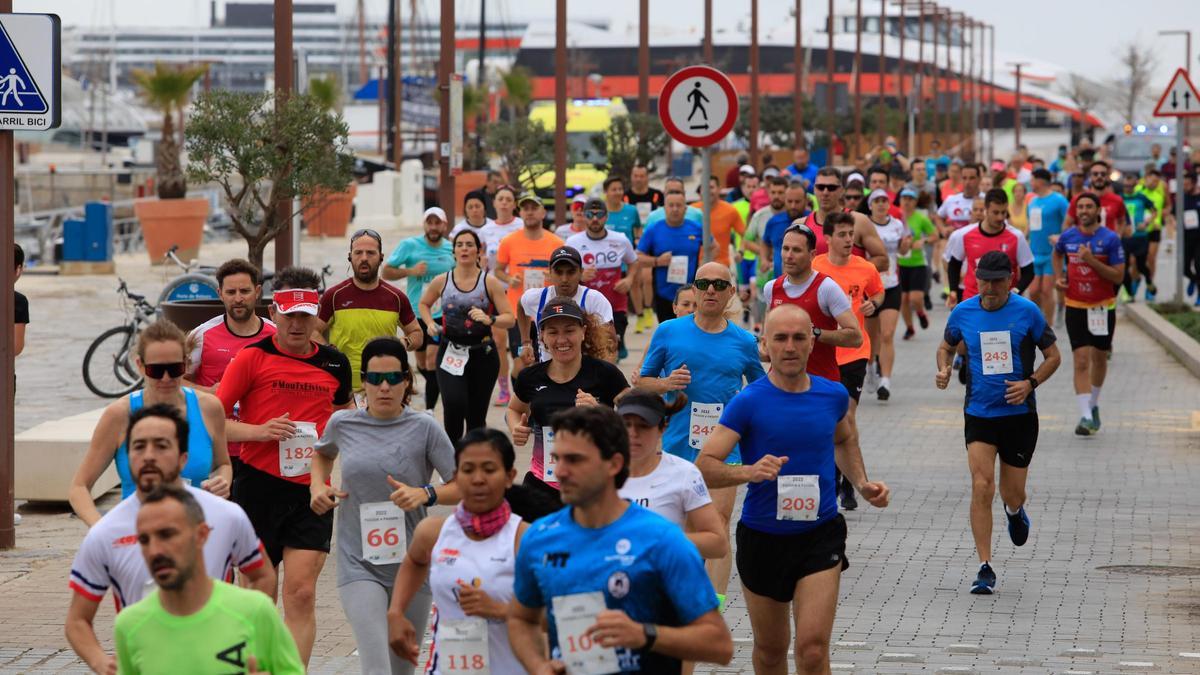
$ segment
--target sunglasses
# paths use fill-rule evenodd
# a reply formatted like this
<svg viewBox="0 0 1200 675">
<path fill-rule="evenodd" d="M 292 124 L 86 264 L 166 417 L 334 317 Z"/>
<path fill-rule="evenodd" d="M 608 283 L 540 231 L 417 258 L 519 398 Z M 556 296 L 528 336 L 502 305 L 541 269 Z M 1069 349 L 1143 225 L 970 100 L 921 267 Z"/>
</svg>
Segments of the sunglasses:
<svg viewBox="0 0 1200 675">
<path fill-rule="evenodd" d="M 607 214 L 607 211 L 593 210 L 589 210 L 584 212 L 585 217 L 589 219 L 599 220 L 604 218 Z"/>
<path fill-rule="evenodd" d="M 1092 177 L 1104 177 L 1108 174 L 1105 172 L 1093 172 L 1089 174 Z"/>
<path fill-rule="evenodd" d="M 847 194 L 843 197 L 845 201 L 854 201 L 862 199 L 863 195 L 861 194 Z"/>
<path fill-rule="evenodd" d="M 841 188 L 841 186 L 836 184 L 822 184 L 818 183 L 814 185 L 814 190 L 821 191 L 835 191 Z"/>
<path fill-rule="evenodd" d="M 732 287 L 732 283 L 729 281 L 721 279 L 696 279 L 693 284 L 695 288 L 701 291 L 706 291 L 711 287 L 719 292 L 727 290 Z"/>
<path fill-rule="evenodd" d="M 166 363 L 144 364 L 147 378 L 154 380 L 158 380 L 163 378 L 164 374 L 173 379 L 183 376 L 185 372 L 185 364 L 182 362 L 173 362 L 171 363 Z"/>
<path fill-rule="evenodd" d="M 382 244 L 381 236 L 377 231 L 368 228 L 364 228 L 353 233 L 350 240 L 352 242 L 363 236 L 368 236 L 376 240 L 381 246 Z"/>
<path fill-rule="evenodd" d="M 406 371 L 369 372 L 362 373 L 362 378 L 365 382 L 375 386 L 381 386 L 385 381 L 391 386 L 396 386 L 405 379 Z"/>
</svg>

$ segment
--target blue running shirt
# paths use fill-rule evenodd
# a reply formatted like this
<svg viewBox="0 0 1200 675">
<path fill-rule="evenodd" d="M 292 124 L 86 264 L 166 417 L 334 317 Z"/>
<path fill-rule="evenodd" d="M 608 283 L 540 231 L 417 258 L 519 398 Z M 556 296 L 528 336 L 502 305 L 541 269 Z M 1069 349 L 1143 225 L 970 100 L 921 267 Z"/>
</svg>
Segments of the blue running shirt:
<svg viewBox="0 0 1200 675">
<path fill-rule="evenodd" d="M 1034 197 L 1027 206 L 1027 220 L 1029 224 L 1028 238 L 1031 250 L 1037 260 L 1046 261 L 1051 257 L 1053 247 L 1049 240 L 1050 236 L 1061 234 L 1063 225 L 1069 206 L 1069 202 L 1065 196 L 1053 191 L 1045 197 Z"/>
</svg>

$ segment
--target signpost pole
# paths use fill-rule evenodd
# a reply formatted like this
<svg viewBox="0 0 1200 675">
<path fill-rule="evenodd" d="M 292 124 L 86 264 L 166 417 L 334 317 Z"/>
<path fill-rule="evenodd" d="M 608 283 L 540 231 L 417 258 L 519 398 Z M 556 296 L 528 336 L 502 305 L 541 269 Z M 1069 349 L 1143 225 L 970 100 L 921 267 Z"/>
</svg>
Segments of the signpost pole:
<svg viewBox="0 0 1200 675">
<path fill-rule="evenodd" d="M 1180 305 L 1184 302 L 1184 269 L 1185 265 L 1184 246 L 1184 203 L 1182 171 L 1184 154 L 1184 121 L 1189 118 L 1176 118 L 1176 182 L 1175 197 L 1176 267 L 1176 284 L 1174 302 Z"/>
<path fill-rule="evenodd" d="M 711 146 L 706 146 L 701 149 L 702 164 L 701 187 L 701 196 L 703 215 L 703 224 L 701 262 L 710 262 L 713 258 L 711 216 L 712 206 L 711 181 L 712 169 Z"/>
</svg>

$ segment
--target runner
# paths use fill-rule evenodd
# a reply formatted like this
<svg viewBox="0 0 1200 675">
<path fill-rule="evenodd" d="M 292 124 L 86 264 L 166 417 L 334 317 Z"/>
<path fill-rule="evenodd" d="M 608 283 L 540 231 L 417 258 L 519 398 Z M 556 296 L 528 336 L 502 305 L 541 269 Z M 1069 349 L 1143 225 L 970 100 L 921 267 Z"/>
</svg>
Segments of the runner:
<svg viewBox="0 0 1200 675">
<path fill-rule="evenodd" d="M 639 219 L 643 226 L 643 230 L 649 226 L 649 218 L 653 212 L 662 208 L 665 202 L 665 193 L 649 186 L 649 170 L 645 165 L 638 163 L 630 171 L 630 186 L 624 199 L 638 209 Z M 630 292 L 630 300 L 635 321 L 635 332 L 640 334 L 653 324 L 653 278 L 650 270 L 643 268 L 636 277 Z M 636 246 L 638 242 L 635 238 L 630 242 Z"/>
<path fill-rule="evenodd" d="M 530 470 L 524 477 L 522 484 L 555 501 L 560 505 L 553 452 L 555 435 L 551 429 L 551 417 L 557 412 L 573 406 L 599 405 L 612 407 L 617 396 L 629 386 L 624 374 L 604 357 L 611 352 L 611 336 L 594 318 L 585 314 L 576 302 L 570 298 L 556 297 L 547 302 L 538 325 L 538 336 L 544 348 L 550 352 L 551 358 L 528 367 L 518 377 L 513 397 L 506 414 L 507 425 L 515 446 L 524 446 L 532 436 L 533 442 Z"/>
<path fill-rule="evenodd" d="M 975 266 L 987 251 L 1000 251 L 1010 258 L 1011 267 L 1019 270 L 1019 279 L 1013 279 L 1017 293 L 1023 293 L 1034 278 L 1034 259 L 1028 243 L 1020 231 L 1007 224 L 1008 208 L 1008 197 L 1002 188 L 992 188 L 986 194 L 984 200 L 985 209 L 983 221 L 955 231 L 947 242 L 945 253 L 950 287 L 958 289 L 957 293 L 949 293 L 946 307 L 953 308 L 955 304 L 978 294 L 977 277 L 974 272 Z"/>
<path fill-rule="evenodd" d="M 161 404 L 171 405 L 183 415 L 190 425 L 187 462 L 182 471 L 182 478 L 189 484 L 225 498 L 229 496 L 233 477 L 226 444 L 226 427 L 220 401 L 214 395 L 181 386 L 186 367 L 186 335 L 174 324 L 162 318 L 142 329 L 135 347 L 135 362 L 144 380 L 142 388 L 106 406 L 92 433 L 87 452 L 72 477 L 68 495 L 72 510 L 89 528 L 102 518 L 92 496 L 92 488 L 110 464 L 114 462 L 120 479 L 123 500 L 134 494 L 137 486 L 136 474 L 132 471 L 126 436 L 130 416 L 143 408 Z"/>
<path fill-rule="evenodd" d="M 595 672 L 680 673 L 682 659 L 727 664 L 733 656 L 733 644 L 695 546 L 661 516 L 621 498 L 618 492 L 628 478 L 630 457 L 628 436 L 616 411 L 598 406 L 583 406 L 560 412 L 554 419 L 555 449 L 565 502 L 569 506 L 531 525 L 522 542 L 515 567 L 514 598 L 508 613 L 509 638 L 514 652 L 529 673 Z M 549 634 L 549 659 L 542 633 L 543 611 Z"/>
<path fill-rule="evenodd" d="M 453 446 L 434 418 L 409 408 L 414 379 L 401 341 L 389 337 L 372 340 L 364 347 L 361 364 L 366 396 L 366 409 L 337 411 L 330 419 L 314 448 L 310 489 L 310 509 L 321 516 L 337 508 L 337 587 L 343 610 L 351 625 L 363 673 L 413 673 L 413 668 L 389 649 L 386 617 L 396 575 L 415 527 L 426 515 L 426 509 L 438 503 L 454 504 L 461 496 L 454 478 Z M 426 587 L 409 607 L 408 617 L 423 634 L 432 599 Z M 341 459 L 341 484 L 337 489 L 328 483 L 336 459 Z M 435 469 L 445 484 L 436 488 L 430 482 Z"/>
<path fill-rule="evenodd" d="M 620 176 L 610 175 L 604 180 L 603 185 L 607 215 L 606 223 L 608 228 L 625 235 L 631 242 L 637 240 L 641 232 L 642 224 L 637 207 L 624 201 L 625 195 L 624 181 Z"/>
<path fill-rule="evenodd" d="M 273 335 L 276 329 L 273 323 L 254 313 L 262 291 L 259 269 L 243 259 L 232 259 L 220 265 L 215 274 L 225 312 L 192 329 L 186 341 L 191 348 L 188 360 L 188 370 L 184 377 L 184 384 L 198 391 L 212 393 L 232 358 L 245 345 Z M 229 447 L 231 458 L 235 457 L 234 448 Z"/>
<path fill-rule="evenodd" d="M 522 192 L 518 200 L 523 228 L 507 236 L 501 241 L 497 256 L 496 276 L 508 285 L 507 296 L 510 304 L 515 310 L 519 307 L 522 293 L 530 289 L 539 289 L 547 286 L 550 257 L 554 250 L 564 245 L 562 239 L 543 229 L 545 210 L 539 198 L 532 192 Z M 514 380 L 524 366 L 519 357 L 521 336 L 510 329 L 511 353 L 514 358 L 511 371 Z"/>
<path fill-rule="evenodd" d="M 137 540 L 144 566 L 152 570 L 158 590 L 118 615 L 114 624 L 114 644 L 118 660 L 113 669 L 123 674 L 181 672 L 227 672 L 231 666 L 249 673 L 304 674 L 296 645 L 276 610 L 274 601 L 255 591 L 240 588 L 209 577 L 208 541 L 221 535 L 222 522 L 210 524 L 212 516 L 200 505 L 199 494 L 177 485 L 162 485 L 146 496 L 136 516 Z"/>
<path fill-rule="evenodd" d="M 991 561 L 992 507 L 995 491 L 996 457 L 1000 458 L 999 485 L 1011 540 L 1017 547 L 1026 544 L 1032 523 L 1025 511 L 1027 472 L 1038 438 L 1038 420 L 1034 390 L 1054 373 L 1061 361 L 1054 333 L 1036 304 L 1010 291 L 1014 269 L 1010 256 L 995 250 L 983 254 L 974 270 L 980 294 L 957 305 L 951 313 L 936 357 L 938 372 L 934 380 L 938 389 L 946 389 L 951 376 L 952 362 L 961 345 L 967 350 L 969 375 L 964 407 L 964 433 L 972 484 L 970 523 L 981 567 L 969 590 L 973 594 L 993 594 L 997 579 Z M 1035 347 L 1041 351 L 1044 360 L 1034 371 Z"/>
<path fill-rule="evenodd" d="M 448 224 L 445 212 L 438 206 L 427 208 L 423 215 L 424 235 L 411 237 L 402 240 L 389 256 L 383 269 L 383 278 L 388 280 L 407 279 L 406 294 L 410 308 L 416 308 L 420 301 L 424 288 L 432 279 L 449 271 L 454 267 L 454 254 L 452 245 L 446 236 Z M 437 376 L 439 346 L 435 337 L 430 332 L 431 322 L 427 322 L 418 315 L 417 319 L 422 335 L 422 350 L 415 353 L 416 366 L 424 380 L 424 398 L 425 410 L 433 411 L 439 394 L 439 384 Z M 440 305 L 432 316 L 434 323 L 441 318 Z"/>
<path fill-rule="evenodd" d="M 886 507 L 890 495 L 885 483 L 868 481 L 861 454 L 846 417 L 849 395 L 841 385 L 805 372 L 815 339 L 812 323 L 803 309 L 791 306 L 769 310 L 762 343 L 772 367 L 768 375 L 747 386 L 723 411 L 719 422 L 696 462 L 710 488 L 749 484 L 736 534 L 737 564 L 753 632 L 753 669 L 758 674 L 788 673 L 787 654 L 793 642 L 789 613 L 794 605 L 796 667 L 801 673 L 828 673 L 830 642 L 842 570 L 849 566 L 845 555 L 846 523 L 837 510 L 834 472 L 839 467 L 863 497 L 874 506 Z M 731 466 L 724 461 L 739 443 L 745 465 Z"/>
<path fill-rule="evenodd" d="M 500 242 L 510 234 L 522 229 L 524 225 L 523 221 L 515 217 L 514 213 L 517 206 L 515 189 L 504 185 L 496 191 L 494 204 L 497 210 L 496 220 L 479 233 L 485 248 L 486 259 L 482 262 L 484 269 L 494 271 L 498 269 L 497 257 Z M 516 356 L 509 351 L 520 345 L 509 345 L 520 336 L 514 335 L 515 331 L 515 323 L 507 329 L 493 328 L 492 333 L 500 363 L 497 381 L 498 393 L 494 405 L 499 406 L 507 406 L 510 396 L 510 356 Z"/>
<path fill-rule="evenodd" d="M 1111 166 L 1103 160 L 1095 160 L 1090 165 L 1088 171 L 1088 188 L 1083 193 L 1090 192 L 1100 199 L 1099 224 L 1121 235 L 1128 221 L 1124 200 L 1115 192 L 1110 179 Z M 1081 193 L 1072 197 L 1064 225 L 1064 230 L 1076 224 L 1079 220 L 1075 208 Z"/>
<path fill-rule="evenodd" d="M 813 259 L 813 269 L 832 278 L 848 297 L 851 308 L 864 337 L 862 344 L 857 347 L 837 347 L 836 354 L 840 379 L 850 397 L 847 417 L 856 442 L 858 437 L 856 413 L 871 357 L 871 344 L 865 328 L 866 312 L 872 312 L 884 302 L 885 293 L 883 280 L 875 267 L 860 257 L 851 255 L 854 221 L 850 214 L 832 214 L 825 222 L 825 235 L 830 251 Z M 848 478 L 838 473 L 837 493 L 845 510 L 849 511 L 857 509 L 857 500 Z"/>
<path fill-rule="evenodd" d="M 866 326 L 871 357 L 866 373 L 866 386 L 869 393 L 876 393 L 878 400 L 887 402 L 890 398 L 891 375 L 895 360 L 894 334 L 899 319 L 902 291 L 900 285 L 897 261 L 900 255 L 907 255 L 912 247 L 912 237 L 901 220 L 891 215 L 892 205 L 887 191 L 876 189 L 869 194 L 871 214 L 870 219 L 885 247 L 888 262 L 886 270 L 881 275 L 885 291 L 882 303 L 873 305 L 871 312 L 866 314 Z"/>
<path fill-rule="evenodd" d="M 765 313 L 765 306 L 762 302 L 762 289 L 769 280 L 773 278 L 773 256 L 762 242 L 763 233 L 766 225 L 773 217 L 785 209 L 785 197 L 788 184 L 787 179 L 779 176 L 772 176 L 765 179 L 769 203 L 756 211 L 751 217 L 743 240 L 746 248 L 754 252 L 757 262 L 752 290 L 752 324 L 756 333 L 760 330 Z"/>
<path fill-rule="evenodd" d="M 498 332 L 504 332 L 515 322 L 503 283 L 482 269 L 484 250 L 480 238 L 471 231 L 461 231 L 453 239 L 455 262 L 454 270 L 429 282 L 418 305 L 420 313 L 439 340 L 437 375 L 443 402 L 443 420 L 447 435 L 454 443 L 465 431 L 485 425 L 488 406 L 499 369 L 501 355 L 493 337 Z M 443 312 L 440 324 L 432 319 L 432 306 L 440 304 Z"/>
<path fill-rule="evenodd" d="M 941 273 L 942 279 L 948 279 L 947 261 L 944 252 L 949 238 L 953 232 L 979 221 L 971 217 L 973 203 L 980 194 L 980 183 L 983 170 L 982 166 L 976 163 L 962 165 L 960 172 L 961 188 L 947 195 L 948 188 L 944 182 L 942 193 L 943 199 L 933 218 L 939 232 L 939 240 L 934 250 L 935 262 Z M 946 284 L 944 292 L 948 293 L 956 287 L 951 284 Z M 951 178 L 948 182 L 953 181 L 954 165 L 951 165 Z"/>
<path fill-rule="evenodd" d="M 768 278 L 781 274 L 783 269 L 782 258 L 782 241 L 786 230 L 795 222 L 800 222 L 809 211 L 809 202 L 808 195 L 803 184 L 799 181 L 794 181 L 788 185 L 784 195 L 784 210 L 770 219 L 764 227 L 761 236 L 762 246 L 766 256 L 771 260 L 770 272 Z M 823 235 L 818 238 L 823 241 Z"/>
<path fill-rule="evenodd" d="M 506 489 L 511 488 L 516 474 L 514 449 L 506 435 L 494 429 L 474 428 L 455 446 L 455 484 L 463 497 L 451 516 L 429 516 L 416 526 L 403 563 L 398 568 L 388 612 L 387 630 L 392 651 L 415 666 L 418 662 L 429 601 L 413 601 L 431 593 L 436 606 L 430 660 L 424 672 L 434 675 L 463 672 L 520 673 L 522 669 L 509 645 L 506 620 L 513 589 L 513 574 L 521 539 L 528 527 L 505 500 Z M 410 619 L 414 607 L 425 610 L 418 623 Z"/>
<path fill-rule="evenodd" d="M 129 417 L 126 435 L 130 440 L 129 462 L 136 481 L 136 491 L 91 525 L 71 566 L 69 586 L 73 592 L 65 623 L 65 634 L 73 650 L 96 673 L 116 673 L 116 660 L 102 649 L 95 632 L 94 620 L 101 601 L 111 586 L 118 613 L 153 591 L 153 580 L 148 566 L 137 549 L 137 516 L 147 495 L 165 484 L 182 485 L 181 473 L 188 460 L 189 423 L 178 410 L 167 404 L 152 404 L 133 412 Z M 275 571 L 265 563 L 260 543 L 245 513 L 233 503 L 204 491 L 188 488 L 196 496 L 208 520 L 216 529 L 203 546 L 210 573 L 229 579 L 235 567 L 246 576 L 250 587 L 272 596 L 275 591 Z"/>
<path fill-rule="evenodd" d="M 897 269 L 902 296 L 901 305 L 901 313 L 906 328 L 903 339 L 910 340 L 916 332 L 913 322 L 914 311 L 922 330 L 929 328 L 929 320 L 925 312 L 926 293 L 930 280 L 929 275 L 930 271 L 926 256 L 926 248 L 931 248 L 937 240 L 937 231 L 927 214 L 922 210 L 917 208 L 919 197 L 918 193 L 910 188 L 906 188 L 900 192 L 900 202 L 904 221 L 913 240 L 909 253 L 898 258 Z"/>
<path fill-rule="evenodd" d="M 483 193 L 479 191 L 472 191 L 465 194 L 463 205 L 464 218 L 450 233 L 450 237 L 465 229 L 470 229 L 482 238 L 482 228 L 495 223 L 486 216 L 484 197 Z"/>
<path fill-rule="evenodd" d="M 282 599 L 284 614 L 305 664 L 310 657 L 315 636 L 315 587 L 330 547 L 333 525 L 332 513 L 319 516 L 308 509 L 312 450 L 334 409 L 354 407 L 348 357 L 329 346 L 316 343 L 311 339 L 318 321 L 317 275 L 306 268 L 289 267 L 277 272 L 271 314 L 279 333 L 244 348 L 232 361 L 217 392 L 228 418 L 239 403 L 239 421 L 227 420 L 226 425 L 231 440 L 242 441 L 243 472 L 233 484 L 233 499 L 246 511 L 274 566 L 284 568 Z"/>
<path fill-rule="evenodd" d="M 816 237 L 816 245 L 812 252 L 815 255 L 826 253 L 828 249 L 824 241 L 823 224 L 828 214 L 845 212 L 843 180 L 842 173 L 834 167 L 824 167 L 818 171 L 814 187 L 817 207 L 806 219 L 804 223 Z M 882 273 L 888 269 L 888 259 L 885 247 L 870 219 L 861 213 L 853 214 L 855 221 L 854 254 L 866 258 Z"/>
<path fill-rule="evenodd" d="M 350 237 L 351 249 L 348 259 L 354 271 L 350 278 L 326 290 L 320 297 L 319 311 L 314 326 L 314 336 L 326 335 L 329 344 L 343 354 L 353 363 L 358 362 L 365 344 L 376 337 L 393 336 L 402 328 L 404 345 L 409 351 L 417 352 L 423 346 L 423 332 L 408 298 L 397 288 L 381 280 L 379 272 L 383 262 L 381 236 L 373 230 L 365 229 L 356 232 Z M 361 391 L 361 372 L 352 372 L 352 386 L 355 392 Z M 445 229 L 443 212 L 440 232 Z M 431 216 L 427 213 L 423 220 L 429 220 Z"/>
<path fill-rule="evenodd" d="M 1157 167 L 1146 171 L 1144 179 L 1136 186 L 1136 192 L 1144 196 L 1153 205 L 1153 214 L 1147 226 L 1148 252 L 1147 259 L 1149 271 L 1147 290 L 1147 302 L 1154 302 L 1156 291 L 1152 292 L 1150 280 L 1157 272 L 1157 257 L 1165 223 L 1169 228 L 1175 223 L 1171 215 L 1174 209 L 1167 202 L 1168 194 L 1167 185 L 1162 180 L 1162 175 Z M 1172 239 L 1168 237 L 1168 253 L 1170 252 Z"/>
<path fill-rule="evenodd" d="M 677 394 L 669 406 L 658 393 L 641 387 L 628 390 L 619 400 L 616 409 L 624 420 L 630 443 L 630 474 L 619 492 L 620 497 L 652 511 L 685 530 L 686 535 L 705 559 L 721 559 L 729 554 L 728 525 L 723 524 L 700 472 L 691 462 L 661 451 L 661 443 L 668 418 L 688 407 L 687 395 Z"/>
<path fill-rule="evenodd" d="M 1196 295 L 1195 306 L 1200 308 L 1200 294 L 1197 294 L 1197 289 L 1200 285 L 1200 194 L 1196 194 L 1197 180 L 1195 174 L 1191 173 L 1184 176 L 1182 184 L 1184 195 L 1184 210 L 1181 224 L 1184 229 L 1184 274 L 1188 279 L 1187 296 Z"/>
<path fill-rule="evenodd" d="M 692 463 L 710 434 L 724 408 L 744 385 L 765 376 L 754 335 L 726 320 L 725 313 L 735 293 L 729 268 L 717 262 L 704 264 L 697 273 L 694 287 L 699 303 L 693 316 L 662 322 L 652 337 L 640 373 L 639 386 L 658 394 L 679 392 L 690 401 L 687 423 L 680 421 L 668 426 L 663 438 L 663 449 L 667 453 Z M 736 488 L 712 490 L 712 500 L 721 519 L 723 537 L 728 540 L 729 526 L 736 497 Z M 709 576 L 723 603 L 729 582 L 733 561 L 730 554 L 708 563 Z M 728 461 L 735 464 L 741 461 L 735 449 Z"/>
<path fill-rule="evenodd" d="M 1048 169 L 1035 169 L 1032 173 L 1033 198 L 1027 207 L 1029 227 L 1028 239 L 1034 258 L 1035 277 L 1030 287 L 1030 299 L 1039 305 L 1047 322 L 1061 326 L 1063 314 L 1063 295 L 1055 289 L 1053 268 L 1051 262 L 1054 245 L 1060 236 L 1069 205 L 1068 199 L 1052 189 L 1052 175 Z"/>
<path fill-rule="evenodd" d="M 801 307 L 812 317 L 814 340 L 811 356 L 805 360 L 810 373 L 835 381 L 841 381 L 836 354 L 836 347 L 858 347 L 866 341 L 853 312 L 849 299 L 834 280 L 812 268 L 813 251 L 817 237 L 807 225 L 797 223 L 789 227 L 783 241 L 783 275 L 772 280 L 764 289 L 764 300 L 769 312 L 781 304 L 791 304 Z M 817 175 L 818 187 L 825 176 Z"/>
<path fill-rule="evenodd" d="M 667 193 L 665 199 L 665 221 L 655 226 L 648 226 L 637 245 L 639 264 L 644 268 L 654 268 L 654 286 L 653 305 L 659 324 L 673 318 L 671 303 L 679 286 L 693 281 L 699 263 L 703 232 L 702 226 L 694 221 L 685 218 L 687 207 L 683 192 L 672 190 Z"/>
<path fill-rule="evenodd" d="M 586 229 L 587 220 L 583 209 L 589 200 L 585 194 L 579 192 L 573 199 L 571 205 L 571 222 L 560 226 L 555 229 L 555 234 L 565 241 L 572 236 L 584 232 Z"/>
<path fill-rule="evenodd" d="M 625 235 L 606 228 L 608 211 L 603 202 L 594 199 L 588 201 L 583 210 L 584 218 L 587 224 L 586 230 L 569 238 L 566 245 L 580 252 L 583 264 L 582 282 L 603 295 L 612 308 L 613 321 L 618 343 L 618 361 L 628 356 L 624 335 L 628 326 L 629 293 L 637 273 L 637 255 L 630 240 Z"/>
<path fill-rule="evenodd" d="M 1154 204 L 1146 194 L 1138 190 L 1138 179 L 1135 171 L 1125 175 L 1124 190 L 1122 196 L 1130 225 L 1121 235 L 1121 242 L 1127 263 L 1125 268 L 1123 288 L 1130 301 L 1134 301 L 1142 279 L 1146 281 L 1145 297 L 1147 302 L 1153 302 L 1157 291 L 1154 281 L 1150 234 L 1150 230 L 1158 213 Z"/>
<path fill-rule="evenodd" d="M 730 249 L 733 237 L 744 235 L 746 225 L 738 209 L 728 202 L 720 198 L 719 181 L 715 175 L 710 177 L 710 193 L 711 211 L 710 234 L 715 248 L 712 254 L 712 259 L 726 266 L 731 266 L 731 261 Z M 701 200 L 693 203 L 692 207 L 703 210 L 703 199 L 701 194 Z"/>
<path fill-rule="evenodd" d="M 806 188 L 811 191 L 812 186 L 814 185 L 818 170 L 817 166 L 811 164 L 808 150 L 805 147 L 797 146 L 793 148 L 793 163 L 784 168 L 787 173 L 803 182 Z"/>
<path fill-rule="evenodd" d="M 548 279 L 552 285 L 541 289 L 531 288 L 523 293 L 517 311 L 517 320 L 521 335 L 520 355 L 524 366 L 532 365 L 537 360 L 545 361 L 550 359 L 549 352 L 531 339 L 531 322 L 540 322 L 546 303 L 556 297 L 572 298 L 589 316 L 595 317 L 602 327 L 612 332 L 612 342 L 616 342 L 612 306 L 603 294 L 580 284 L 583 262 L 579 251 L 569 246 L 560 246 L 551 255 Z"/>
<path fill-rule="evenodd" d="M 1098 218 L 1101 207 L 1101 198 L 1087 192 L 1074 201 L 1079 224 L 1066 230 L 1056 243 L 1053 261 L 1057 286 L 1066 292 L 1066 323 L 1073 356 L 1075 394 L 1081 418 L 1075 430 L 1076 435 L 1086 436 L 1095 434 L 1101 426 L 1098 402 L 1106 375 L 1115 327 L 1115 302 L 1116 288 L 1124 278 L 1126 263 L 1120 240 L 1113 231 L 1101 227 Z"/>
</svg>

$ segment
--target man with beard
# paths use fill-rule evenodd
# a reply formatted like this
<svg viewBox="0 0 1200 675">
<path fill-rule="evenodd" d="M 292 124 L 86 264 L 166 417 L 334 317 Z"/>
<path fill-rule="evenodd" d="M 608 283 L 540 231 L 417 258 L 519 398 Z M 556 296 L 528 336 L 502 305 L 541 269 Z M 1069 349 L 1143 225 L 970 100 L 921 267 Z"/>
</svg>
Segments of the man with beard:
<svg viewBox="0 0 1200 675">
<path fill-rule="evenodd" d="M 580 252 L 583 265 L 581 280 L 583 284 L 601 293 L 609 302 L 612 308 L 614 328 L 617 334 L 619 359 L 628 356 L 624 337 L 628 322 L 628 293 L 632 286 L 638 271 L 636 252 L 630 240 L 624 234 L 606 228 L 607 208 L 601 200 L 591 199 L 585 205 L 583 211 L 586 223 L 586 230 L 567 239 L 566 245 Z"/>
<path fill-rule="evenodd" d="M 762 241 L 767 255 L 772 262 L 771 268 L 772 276 L 778 276 L 782 269 L 782 255 L 781 251 L 783 234 L 792 223 L 804 217 L 809 207 L 806 189 L 800 181 L 793 181 L 786 189 L 784 199 L 785 210 L 769 220 L 763 230 Z"/>
<path fill-rule="evenodd" d="M 136 518 L 137 544 L 159 590 L 123 613 L 114 623 L 114 640 L 120 673 L 158 673 L 185 670 L 196 672 L 228 672 L 232 666 L 237 672 L 287 674 L 304 672 L 297 649 L 272 602 L 260 594 L 209 578 L 203 549 L 208 541 L 219 534 L 219 528 L 208 525 L 206 514 L 194 496 L 181 487 L 165 485 L 148 494 Z"/>
<path fill-rule="evenodd" d="M 1090 188 L 1089 192 L 1097 196 L 1100 201 L 1099 224 L 1121 236 L 1127 236 L 1125 229 L 1128 223 L 1128 215 L 1123 198 L 1114 192 L 1110 179 L 1111 166 L 1098 159 L 1089 166 L 1088 176 Z M 1067 216 L 1063 224 L 1063 232 L 1079 223 L 1076 204 L 1081 195 L 1076 195 L 1071 200 Z"/>
<path fill-rule="evenodd" d="M 273 568 L 267 564 L 258 538 L 246 514 L 235 504 L 199 489 L 184 486 L 179 474 L 187 459 L 188 422 L 174 407 L 161 404 L 141 408 L 130 415 L 127 431 L 130 471 L 136 478 L 136 492 L 115 506 L 89 530 L 71 566 L 69 587 L 74 591 L 65 623 L 65 634 L 74 651 L 94 672 L 116 674 L 117 661 L 101 647 L 94 630 L 94 619 L 99 605 L 111 585 L 118 612 L 141 599 L 154 588 L 151 573 L 137 548 L 136 520 L 147 494 L 165 484 L 170 484 L 193 495 L 214 531 L 202 544 L 206 568 L 212 574 L 225 578 L 235 567 L 247 577 L 250 587 L 274 597 L 276 576 Z"/>
<path fill-rule="evenodd" d="M 383 262 L 381 237 L 375 230 L 362 229 L 351 236 L 349 259 L 354 275 L 326 291 L 321 297 L 313 339 L 320 342 L 322 334 L 328 333 L 328 343 L 344 354 L 351 363 L 359 363 L 364 345 L 376 337 L 395 336 L 398 328 L 403 328 L 404 336 L 402 340 L 407 351 L 414 352 L 423 346 L 423 332 L 408 298 L 397 288 L 381 280 L 378 272 Z M 351 373 L 354 392 L 362 389 L 359 371 L 355 370 Z"/>
<path fill-rule="evenodd" d="M 823 235 L 825 219 L 831 214 L 845 212 L 844 199 L 845 190 L 841 171 L 834 167 L 827 166 L 819 170 L 813 187 L 817 202 L 817 208 L 809 214 L 804 223 L 816 238 L 815 248 L 811 251 L 812 256 L 828 253 L 828 245 Z M 850 212 L 854 219 L 853 254 L 867 259 L 882 273 L 888 270 L 888 256 L 883 242 L 875 226 L 867 216 L 857 212 Z M 782 270 L 777 267 L 776 274 L 783 274 Z M 848 178 L 844 183 L 852 183 Z"/>
<path fill-rule="evenodd" d="M 391 254 L 382 270 L 382 278 L 389 280 L 407 278 L 407 296 L 410 306 L 417 306 L 427 283 L 435 277 L 451 270 L 454 266 L 453 248 L 446 236 L 448 225 L 446 213 L 439 207 L 429 207 L 423 215 L 424 235 L 403 239 Z M 429 327 L 418 317 L 424 347 L 423 351 L 417 358 L 416 367 L 425 380 L 425 410 L 432 410 L 436 404 L 439 390 L 436 375 L 438 346 L 428 332 Z M 433 319 L 438 322 L 441 318 L 440 304 L 433 307 Z"/>
</svg>

